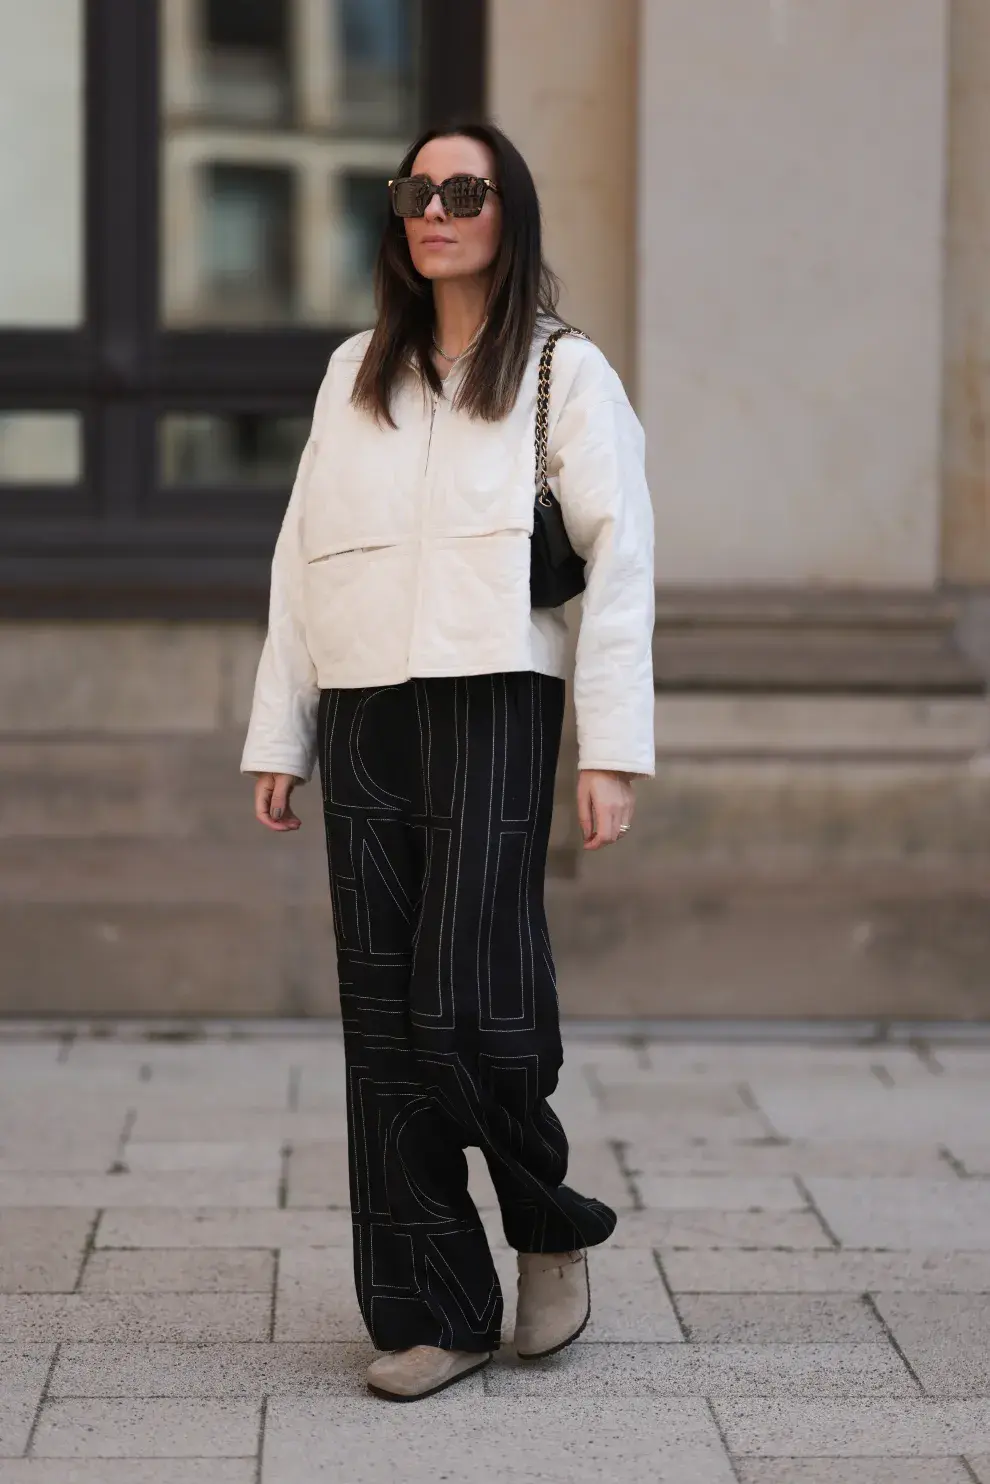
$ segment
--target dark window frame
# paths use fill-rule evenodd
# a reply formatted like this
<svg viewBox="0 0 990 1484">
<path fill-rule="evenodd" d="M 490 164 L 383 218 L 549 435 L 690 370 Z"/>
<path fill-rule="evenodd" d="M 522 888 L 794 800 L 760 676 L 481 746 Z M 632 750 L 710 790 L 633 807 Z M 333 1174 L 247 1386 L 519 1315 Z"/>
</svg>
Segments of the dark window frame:
<svg viewBox="0 0 990 1484">
<path fill-rule="evenodd" d="M 256 619 L 264 616 L 272 548 L 288 488 L 159 489 L 155 433 L 161 413 L 252 410 L 309 415 L 328 356 L 351 330 L 307 329 L 167 331 L 158 326 L 159 244 L 159 53 L 157 0 L 85 0 L 85 318 L 79 330 L 0 330 L 0 410 L 76 410 L 83 416 L 83 477 L 76 486 L 0 486 L 0 613 L 2 617 Z M 432 124 L 484 111 L 486 0 L 423 0 L 422 122 Z"/>
</svg>

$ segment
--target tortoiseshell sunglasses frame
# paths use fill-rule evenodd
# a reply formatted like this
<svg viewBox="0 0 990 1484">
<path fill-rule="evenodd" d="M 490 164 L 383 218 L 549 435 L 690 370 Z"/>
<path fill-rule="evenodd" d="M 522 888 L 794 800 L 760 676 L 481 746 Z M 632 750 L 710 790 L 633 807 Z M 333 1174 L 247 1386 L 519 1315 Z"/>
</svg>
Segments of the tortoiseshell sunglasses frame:
<svg viewBox="0 0 990 1484">
<path fill-rule="evenodd" d="M 429 205 L 435 195 L 439 195 L 444 210 L 447 215 L 454 218 L 472 218 L 480 215 L 489 190 L 499 195 L 498 186 L 493 180 L 463 172 L 458 172 L 436 185 L 428 176 L 422 175 L 403 177 L 388 181 L 393 212 L 402 218 L 424 216 Z M 476 211 L 456 211 L 452 209 L 447 197 L 447 188 L 454 181 L 470 180 L 483 186 L 478 207 Z M 422 209 L 416 212 L 400 213 L 396 208 L 396 193 L 397 187 L 410 181 L 423 183 Z"/>
</svg>

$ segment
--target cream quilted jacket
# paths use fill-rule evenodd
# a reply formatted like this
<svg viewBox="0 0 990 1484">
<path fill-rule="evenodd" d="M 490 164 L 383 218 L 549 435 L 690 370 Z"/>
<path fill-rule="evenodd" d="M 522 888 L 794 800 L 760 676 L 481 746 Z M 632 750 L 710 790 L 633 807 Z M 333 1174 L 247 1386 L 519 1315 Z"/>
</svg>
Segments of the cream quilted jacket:
<svg viewBox="0 0 990 1484">
<path fill-rule="evenodd" d="M 242 772 L 286 772 L 308 780 L 315 762 L 315 716 L 320 688 L 391 685 L 408 678 L 526 670 L 564 676 L 568 644 L 562 610 L 530 610 L 529 573 L 534 494 L 534 427 L 538 362 L 546 329 L 537 332 L 524 382 L 512 412 L 497 424 L 471 418 L 450 404 L 464 367 L 456 364 L 434 400 L 411 375 L 392 402 L 397 429 L 378 426 L 348 400 L 370 331 L 350 338 L 331 357 L 273 558 L 269 626 L 257 676 Z M 580 767 L 654 773 L 652 641 L 654 586 L 652 509 L 645 479 L 643 432 L 616 373 L 593 343 L 568 335 L 554 349 L 549 422 L 549 474 L 573 545 L 587 562 L 574 680 Z"/>
</svg>

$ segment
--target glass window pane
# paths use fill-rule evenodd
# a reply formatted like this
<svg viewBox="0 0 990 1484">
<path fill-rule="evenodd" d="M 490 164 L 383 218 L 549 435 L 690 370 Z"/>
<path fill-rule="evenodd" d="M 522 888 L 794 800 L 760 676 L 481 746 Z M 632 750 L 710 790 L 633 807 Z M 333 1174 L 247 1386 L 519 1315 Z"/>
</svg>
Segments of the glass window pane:
<svg viewBox="0 0 990 1484">
<path fill-rule="evenodd" d="M 81 420 L 78 414 L 71 412 L 0 411 L 0 484 L 11 485 L 75 484 L 82 478 L 82 449 Z"/>
<path fill-rule="evenodd" d="M 83 319 L 82 180 L 82 147 L 83 45 L 81 0 L 0 0 L 0 207 L 0 327 L 73 327 Z"/>
<path fill-rule="evenodd" d="M 316 326 L 360 327 L 372 318 L 371 267 L 388 204 L 386 184 L 420 122 L 420 0 L 161 0 L 162 52 L 162 319 L 168 328 Z"/>
<path fill-rule="evenodd" d="M 203 8 L 198 82 L 200 109 L 207 117 L 265 124 L 280 123 L 289 116 L 291 102 L 288 45 L 288 5 L 285 0 L 207 0 Z"/>
<path fill-rule="evenodd" d="M 353 312 L 354 319 L 361 323 L 370 323 L 374 317 L 372 274 L 387 202 L 383 204 L 382 180 L 376 175 L 348 172 L 343 175 L 340 182 L 343 205 L 341 216 L 341 279 L 348 306 Z"/>
<path fill-rule="evenodd" d="M 417 110 L 417 78 L 415 66 L 417 14 L 404 0 L 331 0 L 343 62 L 338 114 L 353 129 L 415 133 Z"/>
<path fill-rule="evenodd" d="M 159 422 L 159 483 L 164 487 L 254 487 L 275 488 L 291 486 L 309 433 L 310 419 L 305 416 L 290 416 L 251 412 L 216 413 L 173 413 L 164 415 Z"/>
<path fill-rule="evenodd" d="M 205 283 L 218 320 L 255 325 L 286 318 L 292 310 L 293 179 L 288 170 L 232 165 L 207 166 L 204 184 L 202 224 L 204 233 L 202 256 Z"/>
</svg>

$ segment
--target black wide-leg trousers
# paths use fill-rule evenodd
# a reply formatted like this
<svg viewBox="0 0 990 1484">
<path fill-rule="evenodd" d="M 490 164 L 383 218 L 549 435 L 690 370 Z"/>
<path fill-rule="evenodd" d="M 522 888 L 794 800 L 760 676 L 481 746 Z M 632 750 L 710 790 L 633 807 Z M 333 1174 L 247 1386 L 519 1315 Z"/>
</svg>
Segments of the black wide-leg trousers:
<svg viewBox="0 0 990 1484">
<path fill-rule="evenodd" d="M 554 969 L 543 903 L 543 885 L 564 700 L 563 681 L 527 671 L 414 680 L 391 686 L 323 690 L 319 708 L 319 748 L 344 1035 L 356 1286 L 362 1313 L 376 1347 L 393 1350 L 424 1344 L 464 1350 L 492 1349 L 499 1343 L 503 1299 L 483 1227 L 467 1188 L 466 1146 L 479 1146 L 487 1159 L 508 1243 L 520 1251 L 558 1252 L 601 1243 L 614 1231 L 615 1212 L 565 1185 L 567 1136 L 546 1100 L 556 1086 L 562 1055 Z"/>
</svg>

